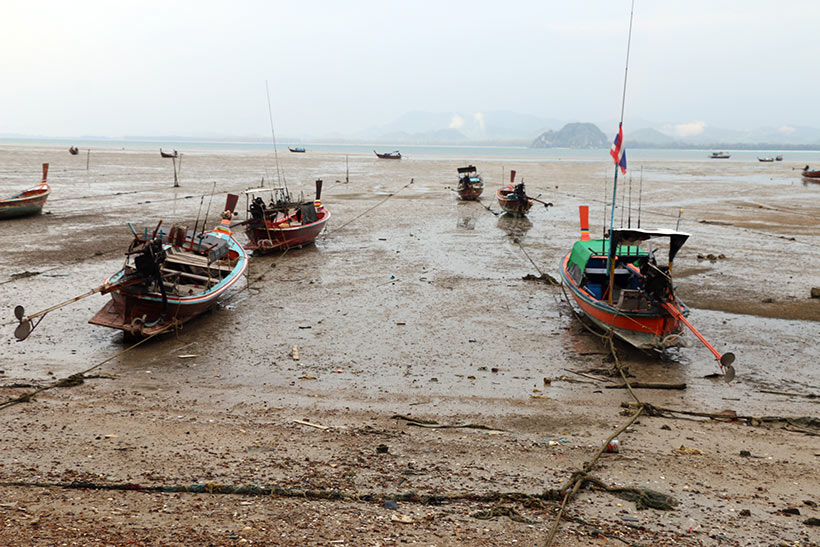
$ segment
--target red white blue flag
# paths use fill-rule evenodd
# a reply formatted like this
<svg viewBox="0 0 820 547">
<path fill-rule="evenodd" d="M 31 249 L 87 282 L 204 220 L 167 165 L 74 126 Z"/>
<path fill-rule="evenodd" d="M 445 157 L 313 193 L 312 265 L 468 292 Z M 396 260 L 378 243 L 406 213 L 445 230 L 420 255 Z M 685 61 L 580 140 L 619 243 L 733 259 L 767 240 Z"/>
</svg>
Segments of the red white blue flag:
<svg viewBox="0 0 820 547">
<path fill-rule="evenodd" d="M 619 131 L 615 138 L 612 146 L 610 152 L 615 164 L 621 167 L 622 174 L 625 174 L 627 169 L 627 163 L 625 147 L 623 145 L 623 137 L 622 124 L 619 124 Z"/>
</svg>

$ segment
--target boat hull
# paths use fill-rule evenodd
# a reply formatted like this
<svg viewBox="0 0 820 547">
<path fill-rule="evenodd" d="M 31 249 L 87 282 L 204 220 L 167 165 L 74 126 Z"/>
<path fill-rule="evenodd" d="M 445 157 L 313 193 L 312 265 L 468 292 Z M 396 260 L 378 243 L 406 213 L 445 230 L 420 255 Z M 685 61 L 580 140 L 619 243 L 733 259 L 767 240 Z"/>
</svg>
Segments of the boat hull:
<svg viewBox="0 0 820 547">
<path fill-rule="evenodd" d="M 807 171 L 803 171 L 802 174 L 803 177 L 813 179 L 820 179 L 820 170 L 809 170 Z"/>
<path fill-rule="evenodd" d="M 460 185 L 457 191 L 457 193 L 460 199 L 468 201 L 471 200 L 477 200 L 483 192 L 484 188 L 484 185 L 474 185 L 471 184 L 467 185 Z"/>
<path fill-rule="evenodd" d="M 268 221 L 256 220 L 246 225 L 245 233 L 249 241 L 245 248 L 259 254 L 265 254 L 277 251 L 282 251 L 292 248 L 296 248 L 313 243 L 317 237 L 325 227 L 331 215 L 329 210 L 324 209 L 317 211 L 319 219 L 312 223 L 295 226 L 285 226 L 283 222 L 276 223 Z"/>
<path fill-rule="evenodd" d="M 682 335 L 682 328 L 680 321 L 658 307 L 639 311 L 624 310 L 611 305 L 605 301 L 597 298 L 577 284 L 568 273 L 568 264 L 571 252 L 566 254 L 561 265 L 561 275 L 564 286 L 568 287 L 576 303 L 590 320 L 604 331 L 612 330 L 614 335 L 636 348 L 651 350 L 661 350 L 685 345 Z M 677 301 L 676 306 L 680 311 L 685 313 L 685 308 Z"/>
<path fill-rule="evenodd" d="M 497 200 L 501 208 L 504 212 L 513 216 L 525 216 L 532 207 L 533 201 L 529 197 L 526 201 L 522 201 L 516 198 L 509 198 L 508 196 L 513 192 L 511 188 L 502 188 L 497 191 Z"/>
<path fill-rule="evenodd" d="M 0 200 L 0 219 L 8 219 L 40 214 L 50 193 L 50 189 L 35 195 L 24 196 Z"/>
</svg>

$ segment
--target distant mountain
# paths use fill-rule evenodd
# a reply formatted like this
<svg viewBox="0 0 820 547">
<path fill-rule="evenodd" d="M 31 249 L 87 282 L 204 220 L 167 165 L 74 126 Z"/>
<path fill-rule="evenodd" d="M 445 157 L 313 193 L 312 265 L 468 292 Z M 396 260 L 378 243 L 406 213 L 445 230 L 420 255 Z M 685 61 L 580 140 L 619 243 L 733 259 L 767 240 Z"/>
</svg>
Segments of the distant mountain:
<svg viewBox="0 0 820 547">
<path fill-rule="evenodd" d="M 628 147 L 643 143 L 657 145 L 673 145 L 676 141 L 674 138 L 655 129 L 649 128 L 643 128 L 629 133 L 628 138 L 624 137 Z"/>
<path fill-rule="evenodd" d="M 437 143 L 443 144 L 481 142 L 528 141 L 533 134 L 537 134 L 551 128 L 558 127 L 563 123 L 557 120 L 541 118 L 537 116 L 506 111 L 478 112 L 474 113 L 413 111 L 404 114 L 395 120 L 382 126 L 369 128 L 356 134 L 359 139 L 374 139 L 383 141 L 432 144 Z"/>
<path fill-rule="evenodd" d="M 608 139 L 604 133 L 594 124 L 590 123 L 568 123 L 558 131 L 548 131 L 543 133 L 533 141 L 530 147 L 535 148 L 551 148 L 555 147 L 568 148 L 581 148 L 585 149 L 596 148 L 605 148 L 609 146 Z"/>
</svg>

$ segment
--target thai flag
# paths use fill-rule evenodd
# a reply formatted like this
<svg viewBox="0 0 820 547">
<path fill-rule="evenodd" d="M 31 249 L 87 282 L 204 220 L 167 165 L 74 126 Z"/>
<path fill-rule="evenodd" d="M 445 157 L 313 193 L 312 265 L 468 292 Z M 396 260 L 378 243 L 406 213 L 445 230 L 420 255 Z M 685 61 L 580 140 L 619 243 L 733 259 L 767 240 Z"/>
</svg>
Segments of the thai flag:
<svg viewBox="0 0 820 547">
<path fill-rule="evenodd" d="M 627 162 L 625 148 L 623 145 L 623 137 L 622 124 L 619 124 L 619 131 L 615 138 L 612 146 L 610 152 L 615 164 L 621 167 L 622 174 L 625 174 L 627 169 Z"/>
</svg>

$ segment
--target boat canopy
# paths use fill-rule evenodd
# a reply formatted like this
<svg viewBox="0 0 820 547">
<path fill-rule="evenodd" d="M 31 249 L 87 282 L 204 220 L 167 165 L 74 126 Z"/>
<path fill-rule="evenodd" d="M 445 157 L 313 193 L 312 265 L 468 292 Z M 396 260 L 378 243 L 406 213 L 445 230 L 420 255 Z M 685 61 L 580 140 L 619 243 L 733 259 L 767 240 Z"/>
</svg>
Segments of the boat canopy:
<svg viewBox="0 0 820 547">
<path fill-rule="evenodd" d="M 569 261 L 570 264 L 575 264 L 582 273 L 586 269 L 587 263 L 592 256 L 604 257 L 608 254 L 609 244 L 608 240 L 596 239 L 598 240 L 582 240 L 576 241 L 572 249 Z M 631 263 L 648 258 L 649 254 L 648 252 L 636 246 L 626 247 L 621 246 L 618 250 L 618 256 L 623 260 Z"/>
<path fill-rule="evenodd" d="M 654 238 L 669 238 L 670 241 L 668 262 L 671 264 L 679 250 L 684 244 L 691 234 L 667 229 L 656 229 L 652 230 L 640 229 L 614 229 L 612 235 L 615 248 L 621 245 L 635 245 L 642 241 Z M 610 258 L 612 257 L 612 253 L 610 253 Z"/>
<path fill-rule="evenodd" d="M 459 174 L 475 172 L 476 170 L 475 166 L 470 165 L 470 166 L 458 168 L 457 170 Z"/>
</svg>

